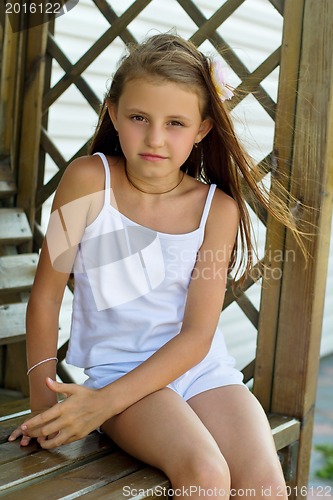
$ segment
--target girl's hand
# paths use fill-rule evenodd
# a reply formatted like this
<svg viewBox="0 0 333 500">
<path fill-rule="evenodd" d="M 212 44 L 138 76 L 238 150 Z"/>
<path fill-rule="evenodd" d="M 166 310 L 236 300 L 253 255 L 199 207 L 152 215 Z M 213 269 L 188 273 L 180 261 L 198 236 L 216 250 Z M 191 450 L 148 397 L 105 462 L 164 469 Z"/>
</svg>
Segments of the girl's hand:
<svg viewBox="0 0 333 500">
<path fill-rule="evenodd" d="M 13 441 L 22 436 L 20 444 L 22 446 L 27 446 L 30 444 L 32 437 L 29 436 L 26 432 L 27 431 L 22 430 L 22 425 L 26 424 L 26 420 L 21 426 L 17 428 L 12 432 L 8 438 L 8 441 L 12 442 Z M 45 408 L 40 410 L 34 411 L 32 411 L 29 416 L 29 420 L 33 418 L 38 415 L 44 411 L 45 411 L 49 408 Z"/>
<path fill-rule="evenodd" d="M 47 385 L 52 391 L 65 395 L 66 399 L 43 412 L 33 417 L 22 424 L 20 429 L 23 436 L 31 438 L 36 437 L 40 445 L 45 449 L 49 449 L 78 440 L 87 435 L 101 425 L 110 415 L 105 412 L 106 406 L 98 391 L 75 384 L 65 384 L 56 382 L 47 377 L 46 381 Z"/>
</svg>

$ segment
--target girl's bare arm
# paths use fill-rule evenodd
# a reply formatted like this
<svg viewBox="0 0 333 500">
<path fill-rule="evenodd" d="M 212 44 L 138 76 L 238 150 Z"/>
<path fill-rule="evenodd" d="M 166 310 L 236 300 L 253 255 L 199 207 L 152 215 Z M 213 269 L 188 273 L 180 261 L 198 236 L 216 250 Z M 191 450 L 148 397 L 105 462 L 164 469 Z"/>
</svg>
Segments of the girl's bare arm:
<svg viewBox="0 0 333 500">
<path fill-rule="evenodd" d="M 75 257 L 77 249 L 75 242 L 79 242 L 81 238 L 88 219 L 92 217 L 91 210 L 91 197 L 94 201 L 94 210 L 98 209 L 97 196 L 92 194 L 92 190 L 103 189 L 103 173 L 100 169 L 98 160 L 87 157 L 76 160 L 68 167 L 60 183 L 54 199 L 47 233 L 42 247 L 37 270 L 27 309 L 26 324 L 27 359 L 29 368 L 43 360 L 57 356 L 58 326 L 60 308 L 64 292 Z M 57 403 L 57 394 L 49 388 L 45 382 L 47 377 L 56 378 L 56 363 L 53 359 L 34 368 L 29 375 L 30 391 L 30 404 L 32 412 L 41 412 Z M 11 434 L 11 441 L 22 435 L 21 430 L 17 429 Z M 75 213 L 71 209 L 71 203 L 76 207 Z"/>
</svg>

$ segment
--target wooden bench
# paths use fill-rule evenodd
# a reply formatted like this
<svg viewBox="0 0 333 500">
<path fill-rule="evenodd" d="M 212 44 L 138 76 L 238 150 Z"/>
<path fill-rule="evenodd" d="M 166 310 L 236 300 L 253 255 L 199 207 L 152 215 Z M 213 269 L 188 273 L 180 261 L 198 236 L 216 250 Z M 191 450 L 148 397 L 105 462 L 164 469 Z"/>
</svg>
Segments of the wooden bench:
<svg viewBox="0 0 333 500">
<path fill-rule="evenodd" d="M 35 441 L 27 447 L 20 447 L 19 441 L 10 444 L 7 439 L 12 429 L 24 421 L 29 413 L 28 399 L 0 405 L 0 497 L 29 500 L 59 499 L 63 498 L 70 499 L 84 496 L 85 499 L 135 499 L 140 489 L 140 498 L 166 497 L 160 493 L 166 491 L 171 487 L 165 475 L 158 470 L 144 464 L 124 453 L 108 438 L 95 432 L 83 439 L 51 451 L 42 450 Z M 297 420 L 272 414 L 269 418 L 277 450 L 281 450 L 299 439 L 300 424 Z"/>
<path fill-rule="evenodd" d="M 153 497 L 148 493 L 158 487 L 168 487 L 169 483 L 166 477 L 161 472 L 134 459 L 123 452 L 108 438 L 95 432 L 83 439 L 51 451 L 42 450 L 35 441 L 27 447 L 21 447 L 18 441 L 10 444 L 7 440 L 10 431 L 24 421 L 29 413 L 27 399 L 17 402 L 0 405 L 0 496 L 15 499 L 20 498 L 38 500 L 68 498 L 76 498 L 83 495 L 88 499 L 93 498 L 124 498 L 123 488 L 129 489 L 127 499 L 136 496 L 130 494 L 131 489 L 141 490 L 147 490 L 147 494 L 140 498 Z"/>
</svg>

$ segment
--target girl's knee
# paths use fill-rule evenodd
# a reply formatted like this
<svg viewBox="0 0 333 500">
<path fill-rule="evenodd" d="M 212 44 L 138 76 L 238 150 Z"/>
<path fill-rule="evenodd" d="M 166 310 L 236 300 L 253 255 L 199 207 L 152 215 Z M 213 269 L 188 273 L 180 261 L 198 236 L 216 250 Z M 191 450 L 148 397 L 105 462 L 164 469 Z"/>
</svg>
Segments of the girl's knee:
<svg viewBox="0 0 333 500">
<path fill-rule="evenodd" d="M 249 467 L 242 476 L 238 476 L 237 481 L 232 480 L 232 496 L 236 499 L 248 497 L 267 499 L 267 498 L 274 499 L 287 500 L 286 485 L 282 470 L 279 464 L 263 464 L 257 463 L 253 468 Z"/>
<path fill-rule="evenodd" d="M 195 497 L 195 491 L 201 492 L 200 496 L 215 496 L 228 498 L 230 487 L 230 472 L 227 464 L 222 454 L 218 451 L 216 452 L 199 450 L 194 453 L 191 453 L 181 461 L 181 466 L 175 468 L 169 477 L 173 486 L 178 487 L 182 484 L 191 487 Z M 216 496 L 213 492 L 216 491 Z M 222 494 L 224 490 L 225 495 Z"/>
<path fill-rule="evenodd" d="M 258 497 L 276 499 L 287 500 L 288 497 L 286 488 L 286 484 L 283 475 L 282 471 L 278 470 L 273 470 L 268 477 L 266 476 L 260 481 L 259 485 L 260 491 L 260 496 Z"/>
</svg>

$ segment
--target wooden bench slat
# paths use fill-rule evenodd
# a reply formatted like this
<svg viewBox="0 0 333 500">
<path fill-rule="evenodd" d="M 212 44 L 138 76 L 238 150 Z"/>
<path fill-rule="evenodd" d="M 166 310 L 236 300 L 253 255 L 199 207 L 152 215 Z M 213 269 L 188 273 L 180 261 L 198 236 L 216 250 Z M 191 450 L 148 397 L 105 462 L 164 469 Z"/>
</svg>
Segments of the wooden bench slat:
<svg viewBox="0 0 333 500">
<path fill-rule="evenodd" d="M 22 411 L 29 410 L 30 406 L 29 405 L 29 398 L 23 398 L 25 399 L 20 399 L 15 401 L 11 401 L 7 403 L 2 403 L 0 406 L 0 423 L 2 419 L 4 416 L 6 420 L 17 413 Z"/>
<path fill-rule="evenodd" d="M 0 345 L 3 345 L 11 343 L 25 340 L 25 335 L 26 331 L 25 324 L 26 309 L 27 305 L 26 303 L 17 303 L 15 304 L 6 304 L 0 306 Z"/>
<path fill-rule="evenodd" d="M 281 449 L 298 440 L 300 435 L 300 421 L 294 418 L 281 415 L 272 414 L 267 416 L 268 417 L 272 431 L 273 437 L 277 451 Z"/>
<path fill-rule="evenodd" d="M 171 487 L 168 479 L 160 470 L 150 467 L 145 468 L 126 477 L 122 478 L 84 496 L 85 500 L 90 500 L 98 498 L 98 500 L 108 500 L 112 497 L 112 500 L 119 500 L 139 498 L 168 498 L 167 494 L 164 495 L 168 490 Z M 154 495 L 153 490 L 157 490 Z M 123 494 L 125 490 L 126 496 Z M 127 493 L 131 493 L 132 491 L 133 495 Z"/>
<path fill-rule="evenodd" d="M 28 417 L 28 413 L 21 416 L 19 416 L 6 420 L 1 421 L 0 424 L 0 450 L 1 448 L 1 443 L 3 443 L 7 442 L 8 437 L 13 430 L 24 422 Z"/>
<path fill-rule="evenodd" d="M 103 435 L 98 435 L 94 433 L 81 440 L 63 446 L 57 449 L 51 451 L 43 450 L 28 456 L 24 456 L 12 462 L 6 463 L 0 466 L 0 492 L 22 485 L 30 481 L 40 481 L 40 480 L 65 470 L 69 470 L 100 457 L 104 456 L 116 447 L 109 438 Z M 0 454 L 2 454 L 1 449 L 0 445 Z"/>
<path fill-rule="evenodd" d="M 13 467 L 15 467 L 15 461 L 25 456 L 30 456 L 34 453 L 40 452 L 40 447 L 35 439 L 30 445 L 26 447 L 21 447 L 19 439 L 14 442 L 6 442 L 1 444 L 0 447 L 1 452 L 0 459 L 0 467 L 5 464 L 13 463 Z"/>
<path fill-rule="evenodd" d="M 38 254 L 32 253 L 27 254 L 19 254 L 0 257 L 0 294 L 26 291 L 31 289 L 36 271 L 38 260 Z"/>
<path fill-rule="evenodd" d="M 15 246 L 30 240 L 32 238 L 32 234 L 27 217 L 23 210 L 19 208 L 0 208 L 0 245 L 15 245 Z"/>
<path fill-rule="evenodd" d="M 76 498 L 91 492 L 96 496 L 93 498 L 99 497 L 98 493 L 100 488 L 125 476 L 130 480 L 132 473 L 143 467 L 143 464 L 121 451 L 117 451 L 109 455 L 69 471 L 63 472 L 43 481 L 37 483 L 26 485 L 21 492 L 25 500 L 30 500 L 43 499 L 54 500 L 72 495 Z M 18 498 L 20 490 L 15 489 L 11 493 L 6 494 L 6 498 Z"/>
</svg>

